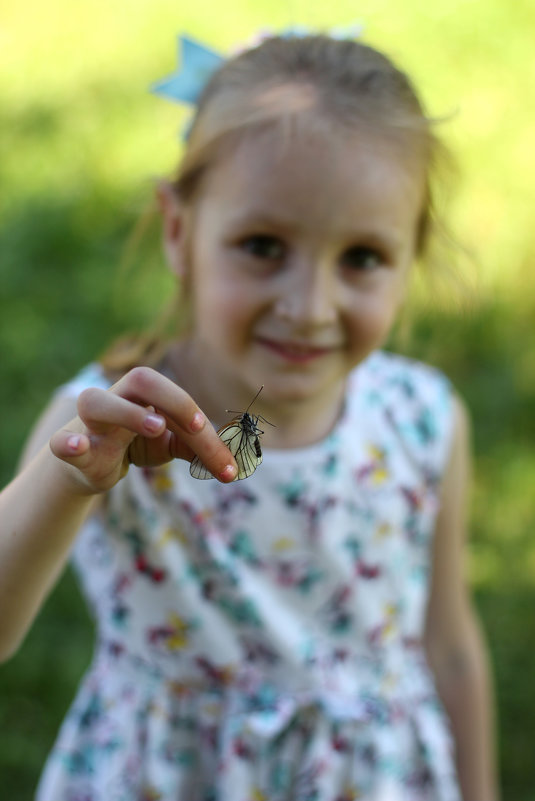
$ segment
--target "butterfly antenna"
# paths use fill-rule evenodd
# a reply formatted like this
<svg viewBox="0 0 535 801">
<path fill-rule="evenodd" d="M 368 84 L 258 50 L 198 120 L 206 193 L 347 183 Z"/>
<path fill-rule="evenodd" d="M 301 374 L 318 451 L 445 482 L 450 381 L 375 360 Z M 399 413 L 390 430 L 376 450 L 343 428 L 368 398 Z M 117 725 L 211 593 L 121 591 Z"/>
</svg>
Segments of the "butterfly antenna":
<svg viewBox="0 0 535 801">
<path fill-rule="evenodd" d="M 248 406 L 245 413 L 247 413 L 256 400 L 263 389 L 265 385 L 262 385 Z M 239 414 L 241 413 L 233 410 L 226 409 L 225 411 L 228 413 L 235 414 Z"/>
<path fill-rule="evenodd" d="M 253 399 L 248 406 L 246 411 L 248 412 L 249 409 L 254 403 L 263 389 L 265 387 L 262 384 L 260 388 Z"/>
</svg>

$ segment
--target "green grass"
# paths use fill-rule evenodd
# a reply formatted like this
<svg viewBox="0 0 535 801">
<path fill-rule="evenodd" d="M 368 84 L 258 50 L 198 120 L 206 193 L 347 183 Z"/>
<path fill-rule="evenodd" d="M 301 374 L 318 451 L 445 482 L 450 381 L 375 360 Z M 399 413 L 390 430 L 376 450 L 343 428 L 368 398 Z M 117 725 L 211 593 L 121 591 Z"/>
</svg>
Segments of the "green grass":
<svg viewBox="0 0 535 801">
<path fill-rule="evenodd" d="M 0 264 L 0 480 L 9 480 L 28 429 L 56 386 L 90 360 L 121 330 L 148 322 L 171 287 L 153 234 L 126 280 L 120 276 L 124 244 L 150 200 L 155 177 L 171 172 L 179 154 L 177 133 L 185 122 L 185 112 L 147 94 L 146 86 L 175 68 L 175 34 L 184 30 L 226 50 L 248 39 L 258 28 L 299 22 L 319 26 L 353 22 L 355 3 L 336 0 L 328 4 L 230 0 L 223 8 L 204 0 L 183 8 L 173 0 L 83 0 L 77 3 L 3 0 L 0 16 Z M 475 466 L 469 570 L 496 671 L 503 799 L 535 800 L 535 769 L 531 756 L 535 710 L 534 668 L 535 614 L 535 450 L 535 291 L 533 282 L 535 207 L 532 200 L 535 175 L 535 126 L 529 105 L 535 74 L 532 37 L 535 9 L 530 0 L 434 0 L 361 0 L 356 13 L 366 24 L 366 40 L 389 51 L 415 78 L 433 115 L 452 118 L 440 127 L 458 154 L 464 177 L 451 212 L 457 230 L 478 261 L 462 279 L 476 290 L 464 312 L 435 303 L 430 293 L 419 295 L 412 311 L 413 331 L 406 350 L 445 369 L 467 401 L 473 417 Z M 0 670 L 0 772 L 2 792 L 13 801 L 27 801 L 79 679 L 91 656 L 92 627 L 70 571 L 53 591 L 20 652 Z"/>
</svg>

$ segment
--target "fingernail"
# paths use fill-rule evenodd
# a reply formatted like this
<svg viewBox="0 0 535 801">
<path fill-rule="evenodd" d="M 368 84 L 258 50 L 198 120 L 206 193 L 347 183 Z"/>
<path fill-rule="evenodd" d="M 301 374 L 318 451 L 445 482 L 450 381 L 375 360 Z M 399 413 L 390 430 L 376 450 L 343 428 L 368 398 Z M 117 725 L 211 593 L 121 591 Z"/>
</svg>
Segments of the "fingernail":
<svg viewBox="0 0 535 801">
<path fill-rule="evenodd" d="M 144 423 L 146 429 L 152 432 L 157 432 L 162 428 L 163 420 L 162 418 L 156 415 L 149 415 L 145 418 Z"/>
<path fill-rule="evenodd" d="M 190 430 L 195 433 L 199 431 L 204 427 L 205 423 L 205 418 L 203 414 L 199 412 L 196 412 L 190 423 Z"/>
<path fill-rule="evenodd" d="M 236 468 L 232 465 L 227 465 L 224 469 L 219 475 L 220 480 L 228 482 L 235 479 L 237 472 Z"/>
<path fill-rule="evenodd" d="M 68 438 L 67 443 L 67 444 L 71 450 L 76 451 L 78 448 L 80 443 L 80 439 L 81 439 L 79 435 L 73 435 Z"/>
</svg>

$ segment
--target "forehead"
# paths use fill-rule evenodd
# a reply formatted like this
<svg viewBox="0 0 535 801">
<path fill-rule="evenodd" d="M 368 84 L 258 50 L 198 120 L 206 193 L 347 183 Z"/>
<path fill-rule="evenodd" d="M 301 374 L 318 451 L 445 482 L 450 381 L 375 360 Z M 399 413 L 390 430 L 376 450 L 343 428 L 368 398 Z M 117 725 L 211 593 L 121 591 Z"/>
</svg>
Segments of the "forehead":
<svg viewBox="0 0 535 801">
<path fill-rule="evenodd" d="M 338 130 L 327 121 L 315 120 L 308 115 L 284 118 L 279 124 L 251 132 L 223 154 L 208 173 L 203 196 L 216 203 L 222 201 L 237 214 L 274 212 L 318 224 L 336 214 L 341 226 L 354 225 L 356 219 L 373 220 L 380 216 L 398 226 L 412 224 L 421 212 L 425 179 L 422 159 L 404 143 L 363 126 L 357 130 Z"/>
</svg>

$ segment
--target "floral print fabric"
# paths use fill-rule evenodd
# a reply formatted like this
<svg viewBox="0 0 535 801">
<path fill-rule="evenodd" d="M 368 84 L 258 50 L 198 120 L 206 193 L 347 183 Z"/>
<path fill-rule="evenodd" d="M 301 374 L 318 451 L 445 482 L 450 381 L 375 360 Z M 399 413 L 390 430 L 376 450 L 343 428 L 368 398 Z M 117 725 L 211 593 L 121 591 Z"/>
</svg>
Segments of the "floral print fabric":
<svg viewBox="0 0 535 801">
<path fill-rule="evenodd" d="M 228 485 L 191 479 L 187 463 L 176 461 L 159 469 L 133 469 L 110 493 L 103 512 L 84 526 L 75 545 L 74 560 L 99 629 L 95 657 L 60 733 L 38 790 L 38 801 L 454 801 L 459 799 L 449 729 L 424 658 L 422 637 L 429 586 L 431 549 L 440 485 L 451 438 L 452 404 L 449 383 L 434 369 L 381 351 L 372 355 L 349 376 L 344 413 L 332 433 L 321 443 L 298 450 L 264 452 L 264 462 L 251 478 Z M 91 366 L 61 392 L 74 395 L 87 386 L 106 384 L 97 367 Z"/>
</svg>

